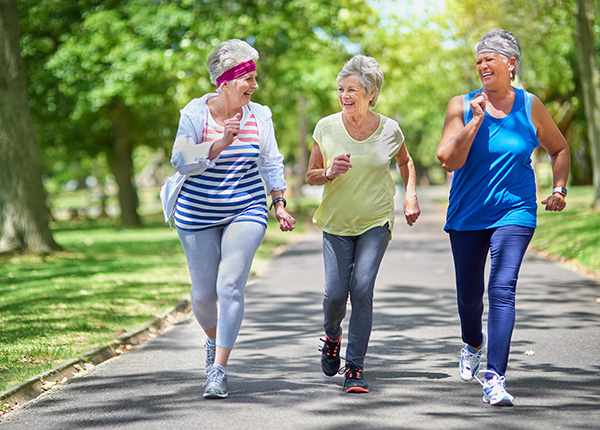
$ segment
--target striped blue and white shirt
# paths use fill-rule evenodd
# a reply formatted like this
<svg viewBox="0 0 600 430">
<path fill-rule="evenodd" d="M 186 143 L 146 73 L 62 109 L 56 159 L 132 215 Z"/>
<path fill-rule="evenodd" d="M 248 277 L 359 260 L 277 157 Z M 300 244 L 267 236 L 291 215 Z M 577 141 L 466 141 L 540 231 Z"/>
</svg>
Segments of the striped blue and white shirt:
<svg viewBox="0 0 600 430">
<path fill-rule="evenodd" d="M 185 182 L 177 199 L 174 217 L 176 228 L 188 231 L 196 231 L 214 227 L 221 227 L 233 222 L 247 221 L 260 223 L 266 227 L 268 218 L 265 189 L 257 165 L 260 153 L 258 129 L 256 119 L 249 109 L 244 108 L 239 132 L 232 144 L 223 150 L 212 166 L 208 168 L 200 174 L 190 176 Z M 216 123 L 208 111 L 202 135 L 201 145 L 209 145 L 223 136 L 224 128 Z"/>
</svg>

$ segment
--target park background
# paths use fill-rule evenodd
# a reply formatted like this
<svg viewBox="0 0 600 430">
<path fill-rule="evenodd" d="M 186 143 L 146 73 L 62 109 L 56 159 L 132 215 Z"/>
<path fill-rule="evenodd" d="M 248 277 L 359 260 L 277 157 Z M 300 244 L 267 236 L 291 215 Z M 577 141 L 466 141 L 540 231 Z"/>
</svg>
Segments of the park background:
<svg viewBox="0 0 600 430">
<path fill-rule="evenodd" d="M 314 0 L 213 1 L 207 0 L 78 0 L 8 0 L 0 2 L 0 253 L 0 391 L 107 342 L 153 318 L 186 297 L 190 286 L 185 259 L 176 235 L 163 223 L 158 196 L 159 187 L 174 170 L 168 162 L 181 108 L 191 99 L 215 90 L 206 71 L 206 57 L 221 40 L 242 38 L 259 50 L 258 71 L 259 88 L 252 99 L 272 108 L 277 139 L 285 159 L 289 206 L 299 221 L 298 234 L 283 235 L 271 224 L 257 264 L 306 229 L 319 199 L 305 193 L 304 179 L 315 122 L 338 110 L 336 76 L 346 59 L 359 53 L 376 57 L 386 77 L 376 111 L 397 120 L 405 133 L 407 146 L 416 164 L 419 186 L 447 186 L 448 178 L 435 157 L 447 103 L 453 96 L 479 88 L 473 45 L 484 33 L 495 27 L 507 28 L 519 38 L 524 54 L 515 84 L 540 97 L 569 143 L 572 159 L 567 211 L 557 214 L 540 213 L 539 225 L 532 247 L 551 258 L 560 259 L 595 276 L 600 270 L 600 80 L 598 66 L 600 21 L 598 0 L 546 0 L 481 2 L 470 0 L 391 1 L 345 0 L 323 2 Z M 552 193 L 549 157 L 540 149 L 533 154 L 540 200 Z"/>
</svg>

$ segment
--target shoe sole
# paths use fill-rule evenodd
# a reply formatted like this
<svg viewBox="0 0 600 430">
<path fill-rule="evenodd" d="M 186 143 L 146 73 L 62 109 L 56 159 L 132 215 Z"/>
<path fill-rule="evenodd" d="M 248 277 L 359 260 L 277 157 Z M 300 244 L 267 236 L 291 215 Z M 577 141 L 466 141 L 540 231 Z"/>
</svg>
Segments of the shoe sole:
<svg viewBox="0 0 600 430">
<path fill-rule="evenodd" d="M 346 393 L 369 393 L 369 389 L 368 388 L 358 387 L 352 387 L 347 389 L 346 388 Z"/>
<path fill-rule="evenodd" d="M 223 399 L 228 397 L 228 393 L 224 393 L 208 392 L 210 393 L 205 393 L 204 396 L 205 399 Z"/>
<path fill-rule="evenodd" d="M 498 406 L 511 407 L 514 405 L 512 401 L 509 398 L 505 397 L 498 402 L 496 403 L 491 403 L 484 395 L 482 399 L 484 401 L 483 402 L 490 405 L 491 406 Z"/>
<path fill-rule="evenodd" d="M 325 375 L 329 377 L 333 377 L 333 376 L 337 375 L 338 371 L 339 371 L 339 367 L 338 366 L 338 370 L 334 371 L 333 373 L 329 373 L 325 371 L 325 370 L 322 365 L 321 368 L 324 374 Z"/>
</svg>

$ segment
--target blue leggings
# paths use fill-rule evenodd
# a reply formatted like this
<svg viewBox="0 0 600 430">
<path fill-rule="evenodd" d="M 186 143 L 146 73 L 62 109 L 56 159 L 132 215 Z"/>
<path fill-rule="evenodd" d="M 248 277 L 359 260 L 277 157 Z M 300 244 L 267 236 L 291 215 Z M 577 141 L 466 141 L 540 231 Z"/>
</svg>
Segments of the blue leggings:
<svg viewBox="0 0 600 430">
<path fill-rule="evenodd" d="M 458 309 L 461 322 L 462 341 L 477 348 L 482 342 L 482 326 L 485 266 L 489 250 L 491 265 L 488 287 L 489 310 L 488 315 L 488 339 L 487 368 L 496 372 L 500 375 L 504 375 L 507 368 L 511 338 L 515 321 L 515 300 L 517 280 L 521 264 L 528 245 L 534 233 L 534 228 L 511 225 L 491 229 L 471 231 L 449 231 L 455 269 Z"/>
</svg>

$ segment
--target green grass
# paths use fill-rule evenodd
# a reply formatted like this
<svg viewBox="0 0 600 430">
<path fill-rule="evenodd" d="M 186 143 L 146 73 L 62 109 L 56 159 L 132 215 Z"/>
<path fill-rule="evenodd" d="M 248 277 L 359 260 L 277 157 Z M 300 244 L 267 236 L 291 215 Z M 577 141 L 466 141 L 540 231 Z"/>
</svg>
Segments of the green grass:
<svg viewBox="0 0 600 430">
<path fill-rule="evenodd" d="M 184 253 L 175 230 L 171 231 L 156 211 L 153 215 L 144 217 L 144 227 L 127 229 L 119 228 L 115 219 L 62 221 L 53 223 L 54 239 L 65 249 L 47 256 L 19 255 L 0 257 L 0 324 L 0 393 L 16 384 L 114 339 L 118 336 L 142 325 L 189 296 L 190 282 Z M 278 248 L 299 235 L 279 232 L 274 219 L 270 219 L 266 238 L 255 259 L 257 266 Z M 299 218 L 297 231 L 301 233 L 309 221 L 314 204 L 299 208 L 292 213 Z"/>
<path fill-rule="evenodd" d="M 590 207 L 594 189 L 590 186 L 582 186 L 578 187 L 569 187 L 569 193 L 567 197 L 567 208 L 561 212 L 546 212 L 542 206 L 538 213 L 538 227 L 532 241 L 532 247 L 567 261 L 575 261 L 577 264 L 600 273 L 600 212 Z"/>
</svg>

